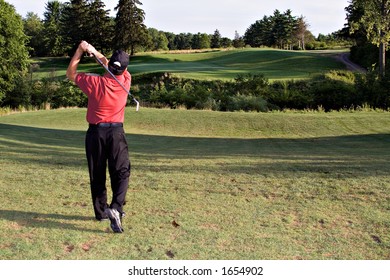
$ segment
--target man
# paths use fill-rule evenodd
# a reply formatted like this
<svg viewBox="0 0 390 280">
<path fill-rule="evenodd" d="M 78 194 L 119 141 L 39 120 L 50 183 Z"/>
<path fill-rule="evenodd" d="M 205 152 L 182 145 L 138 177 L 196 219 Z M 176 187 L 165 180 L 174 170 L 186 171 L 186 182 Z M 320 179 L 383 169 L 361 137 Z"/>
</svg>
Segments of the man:
<svg viewBox="0 0 390 280">
<path fill-rule="evenodd" d="M 95 217 L 99 221 L 110 219 L 112 230 L 116 233 L 123 233 L 122 222 L 123 208 L 128 187 L 130 174 L 130 162 L 128 152 L 128 147 L 123 127 L 124 115 L 128 94 L 108 73 L 102 76 L 77 72 L 77 68 L 84 53 L 88 53 L 100 59 L 124 86 L 130 89 L 131 83 L 131 76 L 127 69 L 129 62 L 129 55 L 122 51 L 115 51 L 110 60 L 105 57 L 92 46 L 83 40 L 72 58 L 66 73 L 69 80 L 73 81 L 88 97 L 87 119 L 89 126 L 86 136 L 85 144 L 89 170 L 91 192 Z M 112 200 L 110 205 L 107 204 L 106 173 L 107 161 L 110 175 L 112 194 Z"/>
</svg>

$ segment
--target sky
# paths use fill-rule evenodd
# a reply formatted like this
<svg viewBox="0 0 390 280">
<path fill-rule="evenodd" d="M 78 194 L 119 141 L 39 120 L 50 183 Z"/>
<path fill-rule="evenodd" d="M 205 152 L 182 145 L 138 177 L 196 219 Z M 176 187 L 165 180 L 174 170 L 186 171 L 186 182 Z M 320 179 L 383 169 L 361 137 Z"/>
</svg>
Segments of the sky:
<svg viewBox="0 0 390 280">
<path fill-rule="evenodd" d="M 309 30 L 316 36 L 320 33 L 326 35 L 339 30 L 344 27 L 346 15 L 345 9 L 349 4 L 350 0 L 329 0 L 325 1 L 303 0 L 213 0 L 171 0 L 167 1 L 157 0 L 140 0 L 144 4 L 140 7 L 145 11 L 146 16 L 145 23 L 147 27 L 152 27 L 167 32 L 171 32 L 176 34 L 183 33 L 202 33 L 213 34 L 217 28 L 223 37 L 227 37 L 233 39 L 236 31 L 242 36 L 250 25 L 263 18 L 263 16 L 271 16 L 277 8 L 281 13 L 290 8 L 293 16 L 304 16 L 309 26 Z M 28 12 L 35 12 L 42 20 L 46 4 L 50 0 L 4 0 L 8 3 L 13 5 L 18 13 L 24 18 Z M 115 16 L 114 9 L 119 0 L 104 0 L 107 9 L 111 10 L 111 15 Z"/>
</svg>

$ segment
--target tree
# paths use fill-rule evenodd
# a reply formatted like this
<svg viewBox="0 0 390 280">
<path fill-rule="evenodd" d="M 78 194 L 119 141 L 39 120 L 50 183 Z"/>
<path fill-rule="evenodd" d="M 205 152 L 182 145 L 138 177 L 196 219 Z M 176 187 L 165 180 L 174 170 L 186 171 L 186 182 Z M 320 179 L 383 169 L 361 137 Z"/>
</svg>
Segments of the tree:
<svg viewBox="0 0 390 280">
<path fill-rule="evenodd" d="M 190 33 L 181 33 L 177 35 L 176 36 L 174 41 L 177 48 L 179 50 L 187 50 L 191 49 L 192 43 L 191 45 L 194 35 Z"/>
<path fill-rule="evenodd" d="M 291 49 L 297 44 L 299 49 L 304 49 L 305 45 L 305 38 L 308 33 L 307 29 L 308 25 L 304 20 L 303 16 L 297 19 L 296 17 L 292 16 L 292 11 L 288 10 L 282 14 L 279 10 L 275 10 L 273 16 L 265 16 L 260 20 L 257 21 L 248 28 L 244 36 L 245 43 L 253 47 L 259 47 L 264 46 Z"/>
<path fill-rule="evenodd" d="M 200 49 L 209 49 L 210 47 L 210 36 L 209 38 L 208 34 L 204 33 L 200 35 Z"/>
<path fill-rule="evenodd" d="M 206 49 L 210 48 L 210 40 L 209 36 L 205 33 L 196 33 L 198 34 L 194 34 L 192 39 L 191 46 L 192 49 Z"/>
<path fill-rule="evenodd" d="M 221 46 L 221 35 L 218 29 L 217 28 L 211 38 L 211 45 L 210 43 L 211 48 L 220 48 Z"/>
<path fill-rule="evenodd" d="M 379 63 L 379 48 L 368 41 L 366 32 L 363 27 L 359 27 L 354 23 L 359 22 L 364 12 L 363 7 L 356 7 L 352 2 L 344 9 L 347 13 L 347 23 L 344 28 L 340 32 L 344 39 L 351 40 L 353 41 L 353 45 L 350 50 L 350 56 L 351 60 L 367 69 L 372 68 L 372 65 Z"/>
<path fill-rule="evenodd" d="M 177 46 L 175 42 L 175 39 L 176 35 L 174 33 L 170 32 L 165 32 L 165 37 L 167 38 L 168 42 L 168 49 L 171 50 L 177 50 Z"/>
<path fill-rule="evenodd" d="M 363 28 L 366 32 L 367 38 L 371 43 L 377 45 L 379 48 L 379 68 L 381 76 L 384 77 L 385 75 L 386 61 L 386 50 L 388 46 L 390 39 L 390 0 L 352 0 L 351 4 L 353 8 L 362 9 L 363 13 L 359 20 L 352 21 L 351 26 L 351 31 L 352 33 L 359 29 L 359 28 Z"/>
<path fill-rule="evenodd" d="M 143 45 L 147 42 L 147 31 L 146 27 L 144 23 L 145 17 L 145 12 L 136 5 L 142 5 L 141 1 L 135 0 L 119 0 L 119 4 L 114 8 L 117 13 L 115 20 L 115 26 L 114 47 L 118 49 L 122 49 L 126 51 L 130 52 L 131 55 L 134 55 L 136 48 Z"/>
<path fill-rule="evenodd" d="M 298 43 L 298 49 L 303 50 L 305 50 L 306 40 L 306 38 L 305 38 L 308 31 L 308 26 L 309 26 L 306 22 L 304 16 L 302 16 L 298 18 L 296 22 L 296 26 L 294 30 L 294 35 Z"/>
<path fill-rule="evenodd" d="M 222 37 L 221 40 L 221 47 L 224 48 L 228 48 L 232 47 L 232 41 L 231 39 L 226 37 Z"/>
<path fill-rule="evenodd" d="M 65 51 L 63 44 L 63 39 L 61 35 L 61 28 L 60 21 L 62 14 L 63 8 L 63 4 L 56 0 L 57 1 L 50 1 L 46 4 L 43 23 L 44 27 L 43 34 L 43 48 L 45 51 L 45 55 L 52 56 L 59 56 L 63 55 Z"/>
<path fill-rule="evenodd" d="M 28 52 L 26 45 L 28 41 L 28 37 L 23 33 L 23 22 L 21 16 L 17 14 L 14 7 L 3 0 L 0 0 L 0 79 L 0 101 L 2 101 L 6 94 L 12 91 L 18 79 L 20 80 L 23 74 L 28 69 Z"/>
<path fill-rule="evenodd" d="M 94 30 L 90 30 L 91 23 L 88 21 L 89 17 L 89 13 L 88 4 L 86 0 L 71 0 L 70 2 L 66 2 L 64 8 L 63 13 L 61 18 L 61 22 L 63 41 L 67 48 L 70 52 L 70 55 L 73 55 L 79 43 L 83 40 L 90 41 L 91 36 Z"/>
<path fill-rule="evenodd" d="M 248 28 L 244 36 L 245 43 L 253 47 L 270 46 L 274 45 L 273 32 L 273 26 L 272 17 L 264 16 L 262 19 L 257 21 Z"/>
<path fill-rule="evenodd" d="M 63 43 L 65 44 L 72 54 L 75 50 L 80 42 L 84 40 L 89 42 L 102 52 L 104 52 L 111 49 L 114 30 L 114 24 L 109 15 L 109 10 L 106 10 L 103 1 L 97 0 L 73 0 L 69 2 L 66 2 L 61 14 L 61 27 L 63 39 Z"/>
<path fill-rule="evenodd" d="M 105 4 L 100 0 L 90 0 L 89 9 L 89 19 L 88 21 L 91 25 L 88 29 L 92 31 L 90 35 L 90 41 L 94 46 L 97 49 L 104 53 L 110 49 L 111 49 L 114 30 L 114 25 L 109 16 L 109 10 L 105 10 Z"/>
<path fill-rule="evenodd" d="M 29 38 L 28 47 L 30 56 L 40 56 L 44 55 L 44 49 L 42 48 L 43 32 L 44 27 L 42 22 L 38 15 L 38 14 L 32 12 L 28 12 L 25 19 L 23 19 L 24 25 L 24 32 Z"/>
<path fill-rule="evenodd" d="M 287 10 L 286 12 L 282 14 L 279 10 L 275 10 L 274 14 L 272 18 L 273 24 L 273 28 L 272 30 L 274 42 L 275 45 L 282 49 L 286 48 L 290 49 L 291 47 L 292 36 L 294 29 L 296 25 L 296 19 L 291 14 L 291 10 Z"/>
<path fill-rule="evenodd" d="M 235 37 L 233 41 L 233 46 L 236 48 L 242 48 L 246 45 L 245 44 L 243 37 L 242 38 L 236 30 L 235 33 Z"/>
<path fill-rule="evenodd" d="M 165 33 L 154 28 L 148 28 L 148 33 L 150 41 L 148 46 L 150 50 L 154 51 L 163 50 L 168 50 L 168 43 L 169 43 Z"/>
</svg>

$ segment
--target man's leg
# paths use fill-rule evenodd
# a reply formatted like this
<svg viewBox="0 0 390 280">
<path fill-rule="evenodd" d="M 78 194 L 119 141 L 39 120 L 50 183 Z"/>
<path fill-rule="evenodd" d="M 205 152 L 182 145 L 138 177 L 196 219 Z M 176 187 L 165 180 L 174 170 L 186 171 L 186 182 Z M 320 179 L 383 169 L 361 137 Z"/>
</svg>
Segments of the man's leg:
<svg viewBox="0 0 390 280">
<path fill-rule="evenodd" d="M 107 207 L 107 200 L 106 177 L 106 163 L 107 159 L 104 146 L 105 146 L 105 130 L 97 128 L 90 128 L 87 133 L 85 142 L 86 148 L 86 152 L 88 163 L 90 179 L 90 183 L 93 206 L 96 220 L 106 219 L 107 217 L 105 210 Z"/>
<path fill-rule="evenodd" d="M 110 154 L 108 158 L 110 176 L 111 180 L 111 184 L 113 195 L 112 202 L 109 208 L 116 209 L 121 214 L 123 214 L 123 205 L 124 205 L 128 188 L 131 166 L 128 151 L 128 146 L 123 128 L 119 127 L 120 128 L 112 128 L 112 135 L 110 149 Z"/>
</svg>

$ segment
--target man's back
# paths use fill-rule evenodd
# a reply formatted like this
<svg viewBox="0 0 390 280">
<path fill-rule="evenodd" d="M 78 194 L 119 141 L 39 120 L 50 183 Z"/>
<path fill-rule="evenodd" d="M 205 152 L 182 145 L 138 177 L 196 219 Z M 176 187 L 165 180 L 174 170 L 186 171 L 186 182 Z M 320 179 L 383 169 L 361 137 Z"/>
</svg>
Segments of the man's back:
<svg viewBox="0 0 390 280">
<path fill-rule="evenodd" d="M 108 73 L 103 76 L 81 73 L 76 76 L 75 82 L 88 97 L 88 105 L 87 120 L 89 124 L 106 123 L 115 123 L 124 122 L 124 113 L 127 102 L 128 94 Z M 126 88 L 130 88 L 131 84 L 131 74 L 127 70 L 121 75 L 116 77 Z"/>
</svg>

